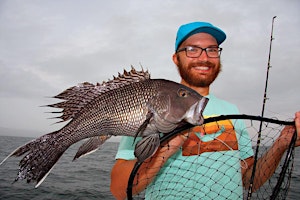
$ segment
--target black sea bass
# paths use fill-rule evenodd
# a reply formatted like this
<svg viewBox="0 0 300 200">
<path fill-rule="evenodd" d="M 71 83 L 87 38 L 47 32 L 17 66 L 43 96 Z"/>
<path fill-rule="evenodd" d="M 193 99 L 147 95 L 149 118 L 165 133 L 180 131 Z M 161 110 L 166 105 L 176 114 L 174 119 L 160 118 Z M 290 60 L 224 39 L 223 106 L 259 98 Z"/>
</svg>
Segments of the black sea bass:
<svg viewBox="0 0 300 200">
<path fill-rule="evenodd" d="M 130 72 L 125 71 L 112 80 L 98 84 L 83 83 L 68 89 L 55 97 L 64 101 L 49 106 L 62 109 L 60 118 L 64 121 L 70 120 L 67 125 L 57 131 L 42 136 L 16 149 L 10 156 L 18 156 L 25 155 L 19 164 L 20 168 L 16 180 L 26 178 L 27 182 L 36 181 L 38 187 L 49 173 L 52 168 L 64 152 L 73 144 L 88 137 L 88 141 L 81 146 L 75 157 L 76 158 L 95 150 L 107 139 L 111 136 L 123 136 L 142 137 L 141 141 L 136 144 L 135 151 L 135 155 L 139 162 L 143 161 L 153 155 L 156 151 L 160 144 L 159 133 L 168 133 L 180 126 L 189 123 L 195 125 L 201 125 L 204 121 L 202 113 L 208 101 L 208 99 L 189 88 L 174 82 L 162 79 L 150 79 L 150 74 L 146 71 L 137 71 L 132 68 Z"/>
</svg>

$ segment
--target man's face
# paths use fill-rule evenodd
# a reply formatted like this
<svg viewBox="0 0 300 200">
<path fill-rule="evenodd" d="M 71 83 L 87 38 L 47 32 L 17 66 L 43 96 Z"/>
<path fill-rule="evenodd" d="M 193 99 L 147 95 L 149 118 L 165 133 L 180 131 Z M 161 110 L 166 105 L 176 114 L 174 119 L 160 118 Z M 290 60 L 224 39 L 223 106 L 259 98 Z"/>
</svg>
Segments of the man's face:
<svg viewBox="0 0 300 200">
<path fill-rule="evenodd" d="M 191 58 L 187 57 L 185 51 L 182 51 L 174 54 L 173 59 L 178 68 L 180 75 L 182 79 L 182 83 L 189 86 L 198 87 L 208 87 L 216 78 L 221 70 L 220 58 L 209 58 L 204 50 L 198 58 Z M 216 47 L 218 46 L 217 42 L 215 38 L 209 34 L 205 33 L 198 33 L 193 35 L 188 38 L 182 43 L 178 49 L 183 48 L 187 46 L 197 46 L 203 48 L 212 47 Z"/>
</svg>

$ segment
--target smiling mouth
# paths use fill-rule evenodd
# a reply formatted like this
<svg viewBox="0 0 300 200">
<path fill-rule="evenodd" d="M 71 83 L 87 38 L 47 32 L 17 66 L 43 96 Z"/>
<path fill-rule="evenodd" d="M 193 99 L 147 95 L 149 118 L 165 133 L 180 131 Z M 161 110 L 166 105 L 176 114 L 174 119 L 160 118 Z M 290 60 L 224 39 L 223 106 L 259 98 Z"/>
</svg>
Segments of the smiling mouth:
<svg viewBox="0 0 300 200">
<path fill-rule="evenodd" d="M 193 67 L 197 70 L 202 70 L 206 71 L 210 69 L 210 67 L 204 66 L 196 66 L 198 67 Z"/>
<path fill-rule="evenodd" d="M 192 67 L 192 69 L 199 73 L 208 73 L 211 69 L 211 67 L 207 66 L 196 66 Z"/>
</svg>

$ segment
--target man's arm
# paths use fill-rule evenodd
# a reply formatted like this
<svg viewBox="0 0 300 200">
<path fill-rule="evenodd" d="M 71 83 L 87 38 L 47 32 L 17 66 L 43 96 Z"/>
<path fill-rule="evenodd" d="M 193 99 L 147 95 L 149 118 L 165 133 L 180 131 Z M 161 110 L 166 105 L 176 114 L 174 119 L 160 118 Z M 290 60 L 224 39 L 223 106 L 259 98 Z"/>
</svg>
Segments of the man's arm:
<svg viewBox="0 0 300 200">
<path fill-rule="evenodd" d="M 300 146 L 300 112 L 295 113 L 295 126 L 286 126 L 283 130 L 280 135 L 269 150 L 257 161 L 255 176 L 253 184 L 253 191 L 257 190 L 260 187 L 272 176 L 276 169 L 284 153 L 287 149 L 289 145 L 293 135 L 296 129 L 298 135 L 297 140 L 295 146 Z M 246 164 L 243 162 L 241 163 L 242 167 L 242 171 L 243 181 L 244 187 L 248 188 L 250 183 L 250 179 L 252 172 L 254 160 L 252 157 L 245 160 Z"/>
<path fill-rule="evenodd" d="M 145 189 L 152 181 L 161 168 L 170 156 L 177 152 L 187 138 L 183 135 L 178 135 L 168 142 L 162 145 L 152 157 L 143 162 L 143 163 L 140 167 L 134 180 L 133 187 L 133 194 L 137 194 Z M 125 199 L 127 196 L 126 191 L 127 193 L 127 188 L 128 182 L 131 172 L 134 167 L 136 160 L 128 160 L 118 159 L 113 167 L 111 174 L 111 184 L 110 188 L 112 193 L 118 200 Z"/>
<path fill-rule="evenodd" d="M 138 170 L 138 176 L 136 176 L 134 182 L 133 193 L 136 194 L 144 190 L 148 184 L 152 181 L 155 176 L 159 171 L 161 167 L 167 160 L 171 156 L 178 151 L 186 139 L 187 137 L 183 135 L 179 135 L 160 147 L 154 156 L 145 161 Z M 258 189 L 264 182 L 270 178 L 275 171 L 283 154 L 287 148 L 289 143 L 291 140 L 295 127 L 291 126 L 287 126 L 282 132 L 280 136 L 266 154 L 264 155 L 258 160 L 256 173 L 253 190 Z M 137 160 L 122 160 L 120 159 L 116 161 L 111 173 L 111 193 L 118 199 L 125 199 L 127 195 L 126 193 L 128 180 L 131 172 Z M 251 157 L 242 162 L 242 168 L 243 182 L 245 187 L 248 187 L 252 171 L 254 159 Z M 300 112 L 296 113 L 295 123 L 298 136 L 296 146 L 300 146 Z"/>
</svg>

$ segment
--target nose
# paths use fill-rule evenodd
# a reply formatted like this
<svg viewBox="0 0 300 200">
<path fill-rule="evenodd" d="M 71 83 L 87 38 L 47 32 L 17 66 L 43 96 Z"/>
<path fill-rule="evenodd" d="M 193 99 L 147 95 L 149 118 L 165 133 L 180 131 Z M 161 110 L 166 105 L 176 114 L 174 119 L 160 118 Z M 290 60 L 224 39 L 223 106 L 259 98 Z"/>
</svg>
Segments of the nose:
<svg viewBox="0 0 300 200">
<path fill-rule="evenodd" d="M 203 61 L 207 61 L 208 59 L 208 58 L 207 54 L 205 50 L 204 49 L 198 58 L 198 60 Z"/>
</svg>

